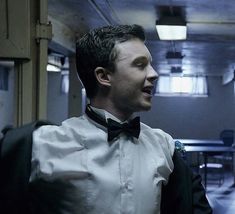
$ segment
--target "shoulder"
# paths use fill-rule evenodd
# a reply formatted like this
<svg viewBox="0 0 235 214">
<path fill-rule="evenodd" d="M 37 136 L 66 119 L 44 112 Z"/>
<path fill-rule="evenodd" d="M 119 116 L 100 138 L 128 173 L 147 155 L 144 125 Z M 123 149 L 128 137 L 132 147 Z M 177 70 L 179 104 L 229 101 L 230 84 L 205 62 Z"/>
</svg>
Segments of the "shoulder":
<svg viewBox="0 0 235 214">
<path fill-rule="evenodd" d="M 173 139 L 170 134 L 169 134 L 162 130 L 157 128 L 152 128 L 147 125 L 143 123 L 141 123 L 141 131 L 145 138 L 149 138 L 152 142 L 160 144 L 163 149 L 169 152 L 170 152 L 171 156 L 173 155 L 175 147 L 175 144 Z"/>
<path fill-rule="evenodd" d="M 69 149 L 70 148 L 82 149 L 83 147 L 83 137 L 82 133 L 84 128 L 82 124 L 83 119 L 79 117 L 80 118 L 71 118 L 66 120 L 60 125 L 44 125 L 40 127 L 33 132 L 33 154 L 36 155 L 45 154 L 52 155 L 54 154 L 50 154 L 50 151 L 59 151 L 64 149 L 65 148 Z"/>
<path fill-rule="evenodd" d="M 65 120 L 60 126 L 54 125 L 45 125 L 40 127 L 36 130 L 33 133 L 32 155 L 31 162 L 32 166 L 31 171 L 31 175 L 30 180 L 32 181 L 38 177 L 42 177 L 46 179 L 53 179 L 59 173 L 63 170 L 72 170 L 73 164 L 76 159 L 77 163 L 81 162 L 84 162 L 85 159 L 86 149 L 83 143 L 83 135 L 80 133 L 84 132 L 83 121 L 83 117 L 76 118 L 72 118 Z"/>
<path fill-rule="evenodd" d="M 57 141 L 57 142 L 61 141 L 65 142 L 70 139 L 73 138 L 81 138 L 83 132 L 85 132 L 84 130 L 85 126 L 85 122 L 83 117 L 73 117 L 63 121 L 61 125 L 44 125 L 40 127 L 33 132 L 33 139 L 34 141 L 38 139 L 44 139 L 48 141 Z"/>
</svg>

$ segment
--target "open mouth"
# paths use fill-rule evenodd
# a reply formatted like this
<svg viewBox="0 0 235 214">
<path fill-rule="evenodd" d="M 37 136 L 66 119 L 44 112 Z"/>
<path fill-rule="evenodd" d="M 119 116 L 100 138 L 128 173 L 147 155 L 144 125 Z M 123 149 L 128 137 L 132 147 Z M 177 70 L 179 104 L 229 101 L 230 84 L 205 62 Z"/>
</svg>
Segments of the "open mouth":
<svg viewBox="0 0 235 214">
<path fill-rule="evenodd" d="M 150 87 L 146 87 L 142 89 L 143 92 L 148 94 L 151 95 L 152 95 L 152 89 L 154 88 Z"/>
</svg>

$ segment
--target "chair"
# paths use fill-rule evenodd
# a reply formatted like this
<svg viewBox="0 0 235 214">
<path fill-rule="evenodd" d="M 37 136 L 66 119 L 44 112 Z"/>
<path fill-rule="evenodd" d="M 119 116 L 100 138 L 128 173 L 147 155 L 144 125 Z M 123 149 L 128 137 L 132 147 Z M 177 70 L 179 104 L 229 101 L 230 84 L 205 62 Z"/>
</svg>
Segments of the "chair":
<svg viewBox="0 0 235 214">
<path fill-rule="evenodd" d="M 212 182 L 213 181 L 218 181 L 218 185 L 220 186 L 223 184 L 225 167 L 228 165 L 232 167 L 233 160 L 231 155 L 230 153 L 218 152 L 209 152 L 211 153 L 206 153 L 204 154 L 206 159 L 207 164 L 205 170 L 205 164 L 201 164 L 199 167 L 200 171 L 203 171 L 203 173 L 207 173 L 207 175 L 203 177 L 207 178 L 206 179 L 205 184 L 209 182 L 208 181 Z M 223 141 L 223 145 L 226 146 L 232 146 L 234 139 L 234 130 L 228 129 L 221 131 L 220 135 L 220 139 Z"/>
<path fill-rule="evenodd" d="M 205 185 L 205 189 L 209 180 L 211 183 L 214 182 L 218 182 L 218 186 L 220 186 L 223 184 L 224 180 L 224 167 L 223 160 L 217 159 L 213 159 L 214 157 L 209 153 L 205 154 L 203 154 L 210 157 L 207 162 L 205 168 L 205 163 L 201 164 L 199 167 L 200 172 L 203 172 L 204 174 L 204 178 L 206 178 L 205 182 L 204 180 Z"/>
<path fill-rule="evenodd" d="M 232 145 L 234 142 L 234 130 L 228 129 L 224 130 L 220 133 L 220 138 L 223 142 L 225 147 L 226 146 L 232 146 Z M 226 167 L 229 166 L 231 171 L 233 168 L 233 154 L 231 153 L 222 153 L 224 154 L 216 157 L 218 158 L 222 158 L 224 162 L 224 166 Z"/>
</svg>

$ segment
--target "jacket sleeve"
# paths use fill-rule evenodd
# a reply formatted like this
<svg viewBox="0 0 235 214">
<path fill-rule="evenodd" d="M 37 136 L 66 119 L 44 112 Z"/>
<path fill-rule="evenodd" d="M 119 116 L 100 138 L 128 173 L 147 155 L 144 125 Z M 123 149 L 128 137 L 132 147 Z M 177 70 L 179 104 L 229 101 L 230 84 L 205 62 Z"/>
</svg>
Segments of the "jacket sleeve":
<svg viewBox="0 0 235 214">
<path fill-rule="evenodd" d="M 173 156 L 174 168 L 172 173 L 169 178 L 168 184 L 165 187 L 164 185 L 162 190 L 161 213 L 163 214 L 212 214 L 212 210 L 205 195 L 205 191 L 201 183 L 201 179 L 199 175 L 195 175 L 184 161 L 179 152 L 175 151 Z"/>
<path fill-rule="evenodd" d="M 191 171 L 192 177 L 192 192 L 193 196 L 192 199 L 193 213 L 196 214 L 211 214 L 212 212 L 212 210 L 206 197 L 204 188 L 201 183 L 201 176 L 197 174 L 193 174 Z"/>
<path fill-rule="evenodd" d="M 0 159 L 0 170 L 1 174 L 0 179 L 0 214 L 4 209 L 4 214 L 21 214 L 30 213 L 28 209 L 28 185 L 31 169 L 32 138 L 32 134 L 35 129 L 42 125 L 51 124 L 50 122 L 44 121 L 38 121 L 16 128 L 11 128 L 3 130 L 3 135 L 1 140 Z"/>
</svg>

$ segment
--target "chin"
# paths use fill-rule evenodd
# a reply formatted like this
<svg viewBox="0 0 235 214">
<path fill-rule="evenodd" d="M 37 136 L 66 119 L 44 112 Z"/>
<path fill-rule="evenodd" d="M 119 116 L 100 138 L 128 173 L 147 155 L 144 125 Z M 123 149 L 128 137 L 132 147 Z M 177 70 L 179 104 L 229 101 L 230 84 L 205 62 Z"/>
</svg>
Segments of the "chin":
<svg viewBox="0 0 235 214">
<path fill-rule="evenodd" d="M 149 100 L 144 99 L 143 100 L 139 100 L 138 102 L 133 103 L 132 107 L 132 111 L 134 112 L 149 111 L 151 109 L 152 105 L 152 104 L 151 100 L 147 99 Z"/>
<path fill-rule="evenodd" d="M 151 109 L 152 105 L 151 103 L 143 103 L 145 104 L 141 105 L 141 110 L 139 111 L 149 111 Z"/>
</svg>

